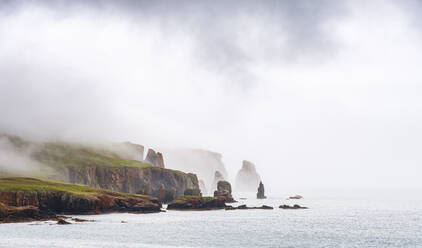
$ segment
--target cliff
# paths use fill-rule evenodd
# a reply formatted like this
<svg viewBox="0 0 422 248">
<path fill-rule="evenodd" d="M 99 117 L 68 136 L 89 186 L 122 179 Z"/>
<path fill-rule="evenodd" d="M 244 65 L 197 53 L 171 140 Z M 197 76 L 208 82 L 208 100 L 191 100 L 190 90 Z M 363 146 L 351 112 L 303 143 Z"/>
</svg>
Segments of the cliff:
<svg viewBox="0 0 422 248">
<path fill-rule="evenodd" d="M 69 166 L 62 169 L 61 172 L 54 178 L 67 182 L 78 184 L 84 184 L 93 187 L 127 193 L 136 193 L 141 190 L 146 194 L 158 197 L 160 189 L 174 190 L 177 196 L 183 195 L 184 191 L 187 189 L 194 189 L 199 190 L 198 180 L 195 174 L 188 174 L 178 171 L 154 167 L 139 168 L 133 167 L 118 167 L 96 166 L 85 166 L 83 167 Z"/>
<path fill-rule="evenodd" d="M 244 160 L 242 164 L 242 168 L 241 168 L 236 176 L 235 183 L 235 188 L 236 192 L 256 192 L 256 190 L 261 180 L 260 176 L 257 172 L 254 164 L 248 161 Z"/>
<path fill-rule="evenodd" d="M 53 217 L 57 214 L 94 214 L 116 212 L 130 212 L 139 213 L 160 212 L 161 205 L 156 198 L 142 195 L 126 194 L 114 192 L 106 190 L 96 189 L 86 186 L 61 183 L 30 178 L 2 178 L 0 181 L 0 222 L 28 221 L 44 219 Z"/>
<path fill-rule="evenodd" d="M 82 184 L 97 188 L 106 189 L 126 193 L 136 193 L 141 191 L 145 194 L 156 196 L 163 195 L 163 190 L 174 192 L 176 197 L 182 195 L 186 189 L 199 190 L 198 180 L 195 174 L 189 174 L 178 171 L 161 168 L 164 164 L 161 153 L 154 153 L 160 167 L 154 167 L 149 164 L 142 161 L 143 152 L 144 150 L 143 146 L 127 142 L 123 143 L 103 144 L 84 144 L 64 142 L 31 142 L 12 136 L 6 136 L 11 146 L 18 151 L 20 156 L 25 157 L 30 161 L 49 169 L 46 172 L 37 174 L 37 177 L 47 178 L 64 182 Z M 35 174 L 31 172 L 22 176 L 34 175 Z"/>
</svg>

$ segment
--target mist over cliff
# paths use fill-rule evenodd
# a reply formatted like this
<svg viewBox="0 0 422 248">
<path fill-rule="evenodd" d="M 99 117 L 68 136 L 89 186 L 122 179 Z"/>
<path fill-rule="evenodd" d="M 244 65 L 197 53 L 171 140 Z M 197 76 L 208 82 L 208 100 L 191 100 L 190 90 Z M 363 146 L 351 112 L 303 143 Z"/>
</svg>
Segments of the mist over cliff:
<svg viewBox="0 0 422 248">
<path fill-rule="evenodd" d="M 419 150 L 422 133 L 421 71 L 422 57 L 420 14 L 422 6 L 419 1 L 206 1 L 35 1 L 1 1 L 0 9 L 0 131 L 37 140 L 61 140 L 79 142 L 106 143 L 129 141 L 159 150 L 186 149 L 201 149 L 221 153 L 228 177 L 232 183 L 245 158 L 253 162 L 264 183 L 267 195 L 362 189 L 422 189 L 420 176 L 422 159 Z M 33 169 L 39 165 L 17 155 L 7 144 L 1 143 L 0 168 Z"/>
</svg>

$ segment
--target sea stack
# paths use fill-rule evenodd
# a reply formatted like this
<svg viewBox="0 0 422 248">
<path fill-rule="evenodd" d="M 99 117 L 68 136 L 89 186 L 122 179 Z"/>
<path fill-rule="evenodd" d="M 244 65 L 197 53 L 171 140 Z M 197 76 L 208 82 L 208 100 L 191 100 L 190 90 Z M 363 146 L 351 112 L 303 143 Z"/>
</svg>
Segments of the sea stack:
<svg viewBox="0 0 422 248">
<path fill-rule="evenodd" d="M 260 182 L 259 185 L 257 195 L 257 199 L 266 199 L 265 193 L 264 186 L 262 182 Z"/>
<path fill-rule="evenodd" d="M 233 199 L 233 198 L 231 194 L 232 193 L 231 184 L 227 181 L 218 181 L 217 188 L 216 192 L 215 190 L 214 193 L 214 197 L 224 197 L 227 203 L 237 202 Z"/>
<path fill-rule="evenodd" d="M 148 151 L 147 155 L 145 159 L 145 162 L 150 164 L 155 167 L 165 168 L 164 167 L 164 161 L 162 153 L 158 152 L 158 153 L 156 152 L 152 149 L 148 149 Z"/>
<path fill-rule="evenodd" d="M 235 184 L 235 188 L 237 192 L 256 192 L 257 187 L 258 187 L 261 180 L 260 176 L 257 172 L 254 164 L 248 161 L 244 160 L 242 164 L 242 168 L 239 171 L 236 177 Z"/>
</svg>

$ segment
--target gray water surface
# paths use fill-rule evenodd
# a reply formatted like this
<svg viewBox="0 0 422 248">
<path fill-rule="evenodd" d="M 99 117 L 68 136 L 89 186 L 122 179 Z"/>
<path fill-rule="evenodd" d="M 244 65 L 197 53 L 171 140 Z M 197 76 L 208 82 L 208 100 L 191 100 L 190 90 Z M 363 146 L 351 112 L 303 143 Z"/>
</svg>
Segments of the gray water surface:
<svg viewBox="0 0 422 248">
<path fill-rule="evenodd" d="M 414 200 L 403 201 L 343 199 L 307 199 L 295 201 L 287 201 L 281 198 L 271 198 L 264 200 L 247 200 L 239 203 L 246 203 L 250 206 L 259 206 L 263 204 L 274 206 L 275 210 L 261 210 L 169 211 L 165 213 L 147 214 L 114 214 L 77 216 L 86 219 L 93 219 L 97 222 L 75 223 L 71 225 L 56 225 L 52 222 L 42 222 L 7 224 L 0 225 L 0 247 L 240 247 L 377 247 L 383 248 L 394 247 L 422 247 L 422 201 Z M 311 208 L 306 210 L 282 210 L 277 207 L 283 203 L 291 204 L 298 203 Z"/>
</svg>

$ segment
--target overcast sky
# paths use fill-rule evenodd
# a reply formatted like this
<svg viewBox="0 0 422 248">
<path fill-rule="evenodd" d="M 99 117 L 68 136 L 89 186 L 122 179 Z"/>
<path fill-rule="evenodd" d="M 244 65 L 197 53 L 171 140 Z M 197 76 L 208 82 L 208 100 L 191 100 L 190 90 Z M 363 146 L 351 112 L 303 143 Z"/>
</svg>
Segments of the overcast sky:
<svg viewBox="0 0 422 248">
<path fill-rule="evenodd" d="M 422 144 L 422 3 L 418 1 L 120 1 L 82 1 L 1 1 L 0 9 L 0 130 L 34 137 L 89 141 L 96 140 L 119 141 L 128 140 L 157 148 L 164 147 L 192 147 L 221 152 L 231 177 L 235 176 L 244 158 L 254 162 L 269 192 L 276 193 L 317 191 L 339 189 L 422 189 Z"/>
</svg>

